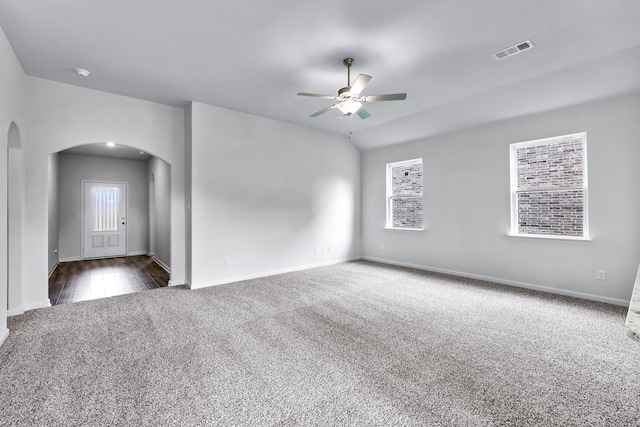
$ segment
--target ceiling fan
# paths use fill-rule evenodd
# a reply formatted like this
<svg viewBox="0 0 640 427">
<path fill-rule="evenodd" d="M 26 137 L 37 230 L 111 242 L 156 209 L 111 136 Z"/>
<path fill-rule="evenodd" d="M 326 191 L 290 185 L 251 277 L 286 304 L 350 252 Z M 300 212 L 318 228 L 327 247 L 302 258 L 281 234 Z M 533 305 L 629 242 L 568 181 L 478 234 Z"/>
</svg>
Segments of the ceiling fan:
<svg viewBox="0 0 640 427">
<path fill-rule="evenodd" d="M 339 102 L 310 115 L 310 117 L 316 117 L 329 111 L 336 108 L 342 113 L 342 116 L 350 116 L 355 112 L 361 119 L 365 119 L 371 116 L 361 104 L 367 102 L 402 100 L 406 99 L 406 93 L 387 94 L 379 95 L 361 95 L 361 93 L 372 78 L 373 77 L 365 74 L 359 74 L 351 86 L 350 75 L 350 69 L 354 62 L 354 58 L 345 58 L 342 63 L 347 67 L 348 73 L 348 79 L 347 86 L 339 89 L 337 96 L 300 92 L 296 95 L 335 100 Z"/>
</svg>

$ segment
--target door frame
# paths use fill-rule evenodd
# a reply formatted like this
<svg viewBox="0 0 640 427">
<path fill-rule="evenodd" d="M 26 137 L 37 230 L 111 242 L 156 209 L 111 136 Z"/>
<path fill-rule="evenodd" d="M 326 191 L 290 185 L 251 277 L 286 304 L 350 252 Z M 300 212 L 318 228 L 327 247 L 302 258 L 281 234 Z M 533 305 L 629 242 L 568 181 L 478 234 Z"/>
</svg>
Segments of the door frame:
<svg viewBox="0 0 640 427">
<path fill-rule="evenodd" d="M 81 182 L 81 225 L 80 223 L 81 231 L 81 256 L 82 260 L 99 259 L 103 257 L 86 257 L 85 250 L 85 234 L 86 230 L 85 223 L 85 186 L 87 183 L 106 184 L 106 185 L 113 184 L 124 185 L 126 189 L 126 202 L 125 215 L 127 224 L 125 230 L 125 254 L 120 256 L 128 256 L 129 230 L 129 183 L 126 181 L 112 181 L 92 179 L 83 179 Z"/>
</svg>

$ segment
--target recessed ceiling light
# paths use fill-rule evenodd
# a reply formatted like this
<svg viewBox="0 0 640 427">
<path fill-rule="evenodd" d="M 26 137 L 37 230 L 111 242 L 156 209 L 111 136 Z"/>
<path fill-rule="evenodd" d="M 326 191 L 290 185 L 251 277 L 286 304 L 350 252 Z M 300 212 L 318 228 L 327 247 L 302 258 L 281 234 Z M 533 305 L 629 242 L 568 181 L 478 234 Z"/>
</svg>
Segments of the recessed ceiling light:
<svg viewBox="0 0 640 427">
<path fill-rule="evenodd" d="M 78 75 L 82 77 L 88 77 L 90 74 L 91 73 L 87 70 L 79 68 L 78 68 L 74 70 L 76 73 Z"/>
<path fill-rule="evenodd" d="M 145 155 L 146 153 L 143 151 L 139 151 L 140 156 L 141 155 Z"/>
<path fill-rule="evenodd" d="M 113 148 L 111 147 L 115 147 L 115 143 L 113 142 L 107 142 L 106 146 L 107 144 L 107 146 Z"/>
</svg>

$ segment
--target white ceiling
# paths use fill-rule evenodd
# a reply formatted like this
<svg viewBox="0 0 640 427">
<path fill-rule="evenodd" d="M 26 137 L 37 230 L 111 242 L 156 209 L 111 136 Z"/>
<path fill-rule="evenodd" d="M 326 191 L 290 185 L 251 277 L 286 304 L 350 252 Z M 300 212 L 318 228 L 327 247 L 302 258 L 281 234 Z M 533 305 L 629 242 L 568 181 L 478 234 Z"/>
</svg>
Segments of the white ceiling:
<svg viewBox="0 0 640 427">
<path fill-rule="evenodd" d="M 352 142 L 362 150 L 408 141 L 479 124 L 560 107 L 627 92 L 640 91 L 640 0 L 397 0 L 393 1 L 335 0 L 311 1 L 110 0 L 101 2 L 82 0 L 0 0 L 0 22 L 27 75 L 182 107 L 191 100 L 346 135 L 352 132 Z M 364 104 L 373 117 L 338 119 L 331 112 L 312 119 L 309 115 L 331 104 L 330 100 L 295 96 L 300 91 L 333 94 L 346 83 L 345 57 L 354 57 L 353 76 L 362 73 L 374 76 L 363 94 L 408 93 L 407 100 Z M 535 48 L 497 62 L 491 54 L 525 40 L 531 40 Z M 72 70 L 82 67 L 92 72 L 88 78 L 80 78 Z"/>
<path fill-rule="evenodd" d="M 106 144 L 108 143 L 93 143 L 91 144 L 81 145 L 60 152 L 60 154 L 68 154 L 99 157 L 106 157 L 127 160 L 147 161 L 152 156 L 147 153 L 134 148 L 119 144 L 117 144 L 111 147 Z"/>
</svg>

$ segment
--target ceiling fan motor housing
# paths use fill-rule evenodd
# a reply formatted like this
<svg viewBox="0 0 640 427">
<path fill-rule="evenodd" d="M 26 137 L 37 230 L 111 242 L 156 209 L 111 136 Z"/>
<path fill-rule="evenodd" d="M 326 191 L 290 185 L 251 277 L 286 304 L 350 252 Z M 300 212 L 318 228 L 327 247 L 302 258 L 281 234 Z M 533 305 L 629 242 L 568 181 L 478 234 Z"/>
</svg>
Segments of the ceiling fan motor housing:
<svg viewBox="0 0 640 427">
<path fill-rule="evenodd" d="M 351 97 L 350 91 L 351 89 L 351 87 L 344 87 L 338 90 L 338 97 L 342 99 L 348 98 Z"/>
</svg>

